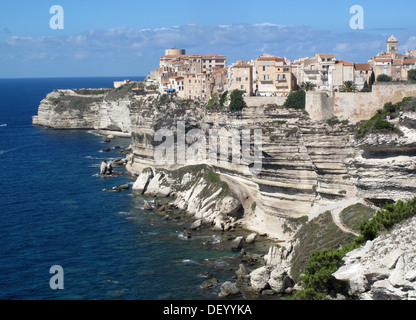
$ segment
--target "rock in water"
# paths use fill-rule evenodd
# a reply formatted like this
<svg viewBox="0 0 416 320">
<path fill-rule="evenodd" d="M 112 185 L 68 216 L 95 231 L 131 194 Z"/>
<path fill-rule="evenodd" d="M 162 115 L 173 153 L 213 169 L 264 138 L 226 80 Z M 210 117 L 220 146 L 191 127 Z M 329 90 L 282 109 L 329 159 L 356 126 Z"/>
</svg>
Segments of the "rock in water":
<svg viewBox="0 0 416 320">
<path fill-rule="evenodd" d="M 101 163 L 100 168 L 100 172 L 99 174 L 103 176 L 105 175 L 109 175 L 113 174 L 114 171 L 112 165 L 110 161 L 108 164 L 106 160 L 105 160 Z"/>
<path fill-rule="evenodd" d="M 204 289 L 207 289 L 219 284 L 219 283 L 218 279 L 214 278 L 211 279 L 206 281 L 205 280 L 202 284 L 202 288 Z"/>
<path fill-rule="evenodd" d="M 107 174 L 106 173 L 107 167 L 107 162 L 105 161 L 103 161 L 100 166 L 100 173 L 98 174 L 103 175 Z"/>
<path fill-rule="evenodd" d="M 189 228 L 191 230 L 197 230 L 201 228 L 202 224 L 202 219 L 199 219 L 195 221 Z"/>
<path fill-rule="evenodd" d="M 240 236 L 238 237 L 233 240 L 232 239 L 231 245 L 231 249 L 234 250 L 240 250 L 242 248 L 244 240 L 244 237 Z"/>
<path fill-rule="evenodd" d="M 225 297 L 233 295 L 236 295 L 240 293 L 240 291 L 236 285 L 228 281 L 221 286 L 221 296 Z"/>
<path fill-rule="evenodd" d="M 249 243 L 254 243 L 258 235 L 256 234 L 258 233 L 253 233 L 249 235 L 248 235 L 245 240 L 246 243 L 251 244 Z"/>
<path fill-rule="evenodd" d="M 243 276 L 248 275 L 247 269 L 245 268 L 243 264 L 240 264 L 239 267 L 240 268 L 236 271 L 235 272 L 236 275 L 239 276 Z"/>
<path fill-rule="evenodd" d="M 144 204 L 143 208 L 146 210 L 151 210 L 153 209 L 149 202 L 145 200 L 144 199 Z"/>
</svg>

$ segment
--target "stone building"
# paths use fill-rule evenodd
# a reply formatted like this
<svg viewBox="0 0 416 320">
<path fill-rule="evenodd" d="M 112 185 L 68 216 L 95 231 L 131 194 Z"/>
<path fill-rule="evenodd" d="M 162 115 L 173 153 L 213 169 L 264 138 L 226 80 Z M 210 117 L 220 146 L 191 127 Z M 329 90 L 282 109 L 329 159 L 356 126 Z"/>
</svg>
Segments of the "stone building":
<svg viewBox="0 0 416 320">
<path fill-rule="evenodd" d="M 258 58 L 252 63 L 254 64 L 255 82 L 253 83 L 255 95 L 266 96 L 287 96 L 296 86 L 295 78 L 292 74 L 292 67 L 289 62 L 284 58 L 268 54 L 264 54 Z"/>
<path fill-rule="evenodd" d="M 208 86 L 207 84 L 208 95 L 211 96 L 215 93 L 221 94 L 222 93 L 227 90 L 228 90 L 228 68 L 224 68 L 215 71 L 210 74 L 209 81 L 210 79 Z"/>
<path fill-rule="evenodd" d="M 203 101 L 208 101 L 211 95 L 208 89 L 210 86 L 210 82 L 208 74 L 197 73 L 199 74 L 189 74 L 185 75 L 184 80 L 184 98 L 189 99 Z"/>
<path fill-rule="evenodd" d="M 228 91 L 232 91 L 236 89 L 244 91 L 246 96 L 251 96 L 253 93 L 253 70 L 252 72 L 253 67 L 250 63 L 245 63 L 241 60 L 239 60 L 235 63 L 231 64 L 228 68 Z"/>
<path fill-rule="evenodd" d="M 305 82 L 309 82 L 313 84 L 317 90 L 328 91 L 332 90 L 332 72 L 329 70 L 335 70 L 336 58 L 334 54 L 329 54 L 319 53 L 312 57 L 308 57 L 297 60 L 295 60 L 294 65 L 294 73 L 297 79 L 297 85 L 300 86 Z M 340 65 L 337 71 L 342 72 L 341 66 Z"/>
<path fill-rule="evenodd" d="M 390 76 L 395 81 L 408 81 L 408 71 L 415 68 L 416 53 L 416 49 L 409 51 L 404 54 L 400 54 L 398 51 L 398 40 L 392 35 L 387 41 L 387 51 L 379 53 L 379 54 L 371 59 L 370 62 L 374 72 L 376 79 L 379 75 L 384 74 Z"/>
</svg>

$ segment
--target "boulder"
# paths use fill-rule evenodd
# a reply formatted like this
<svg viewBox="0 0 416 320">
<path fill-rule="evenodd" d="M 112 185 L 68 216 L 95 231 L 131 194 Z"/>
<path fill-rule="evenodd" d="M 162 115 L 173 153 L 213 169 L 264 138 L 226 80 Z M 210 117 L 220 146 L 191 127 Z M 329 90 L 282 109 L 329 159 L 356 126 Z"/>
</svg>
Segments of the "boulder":
<svg viewBox="0 0 416 320">
<path fill-rule="evenodd" d="M 211 279 L 206 281 L 205 280 L 202 284 L 202 288 L 204 289 L 208 289 L 214 286 L 219 284 L 219 283 L 218 279 L 214 278 Z"/>
<path fill-rule="evenodd" d="M 292 280 L 284 269 L 277 267 L 279 268 L 274 268 L 270 274 L 270 278 L 268 282 L 272 290 L 276 293 L 282 293 L 288 288 L 293 286 L 294 284 L 293 280 Z"/>
<path fill-rule="evenodd" d="M 242 207 L 241 202 L 237 199 L 233 197 L 229 196 L 225 196 L 221 201 L 217 203 L 217 207 L 218 211 L 228 216 L 235 216 L 235 218 Z"/>
<path fill-rule="evenodd" d="M 270 278 L 270 268 L 265 266 L 264 266 L 254 270 L 250 273 L 250 284 L 253 290 L 260 292 L 265 289 L 269 287 L 269 283 L 268 282 Z"/>
<path fill-rule="evenodd" d="M 252 233 L 246 237 L 245 242 L 249 244 L 252 243 L 254 243 L 258 235 L 257 233 Z"/>
<path fill-rule="evenodd" d="M 103 176 L 105 175 L 109 175 L 113 174 L 114 171 L 112 165 L 110 161 L 108 164 L 106 160 L 104 160 L 101 164 L 100 166 L 100 170 L 99 175 Z"/>
<path fill-rule="evenodd" d="M 242 248 L 244 240 L 244 237 L 240 236 L 231 241 L 231 245 L 230 245 L 232 250 L 240 250 Z"/>
<path fill-rule="evenodd" d="M 194 222 L 192 224 L 189 228 L 191 230 L 196 230 L 201 228 L 202 224 L 202 219 L 199 219 Z"/>
<path fill-rule="evenodd" d="M 143 208 L 146 210 L 151 210 L 153 209 L 149 202 L 145 200 L 144 199 L 144 204 Z"/>
<path fill-rule="evenodd" d="M 129 185 L 128 184 L 124 184 L 119 186 L 114 187 L 111 189 L 105 189 L 105 191 L 122 192 L 120 191 L 129 189 Z"/>
<path fill-rule="evenodd" d="M 244 276 L 248 275 L 247 269 L 245 268 L 243 264 L 240 264 L 239 267 L 240 268 L 236 271 L 235 272 L 236 275 L 239 276 Z"/>
<path fill-rule="evenodd" d="M 235 284 L 228 281 L 221 285 L 221 296 L 224 297 L 235 295 L 238 295 L 240 292 L 239 288 Z"/>
</svg>

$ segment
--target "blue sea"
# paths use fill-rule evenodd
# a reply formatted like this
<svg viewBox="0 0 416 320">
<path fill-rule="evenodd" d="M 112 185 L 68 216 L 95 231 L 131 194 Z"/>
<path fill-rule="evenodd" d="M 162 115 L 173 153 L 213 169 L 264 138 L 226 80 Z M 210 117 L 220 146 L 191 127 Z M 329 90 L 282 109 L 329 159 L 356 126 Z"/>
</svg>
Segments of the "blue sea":
<svg viewBox="0 0 416 320">
<path fill-rule="evenodd" d="M 122 138 L 115 139 L 110 143 L 105 143 L 102 137 L 86 131 L 76 130 L 55 130 L 31 125 L 31 117 L 36 114 L 40 102 L 47 94 L 55 89 L 112 87 L 113 81 L 121 79 L 109 78 L 0 79 L 0 126 L 0 141 L 0 299 L 72 300 L 77 299 L 175 300 L 218 299 L 220 290 L 219 286 L 207 291 L 201 288 L 205 272 L 209 272 L 221 282 L 228 281 L 235 272 L 230 269 L 238 266 L 237 253 L 230 251 L 218 235 L 207 232 L 194 233 L 191 239 L 182 238 L 182 231 L 188 222 L 183 219 L 166 221 L 155 212 L 143 210 L 143 197 L 133 197 L 130 189 L 119 193 L 105 192 L 103 189 L 134 181 L 126 175 L 104 179 L 97 176 L 101 161 L 123 157 L 114 148 L 108 153 L 100 152 L 105 146 L 127 148 L 130 139 Z M 55 265 L 61 266 L 64 272 L 63 279 L 64 289 L 52 290 L 50 286 L 50 268 Z"/>
</svg>

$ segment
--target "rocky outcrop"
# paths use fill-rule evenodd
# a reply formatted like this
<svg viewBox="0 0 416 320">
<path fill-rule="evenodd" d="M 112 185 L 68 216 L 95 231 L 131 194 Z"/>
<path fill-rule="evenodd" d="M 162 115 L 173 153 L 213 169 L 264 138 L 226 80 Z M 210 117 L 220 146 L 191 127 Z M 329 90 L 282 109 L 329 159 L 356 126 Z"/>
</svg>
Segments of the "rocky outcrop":
<svg viewBox="0 0 416 320">
<path fill-rule="evenodd" d="M 362 299 L 385 300 L 391 300 L 416 299 L 416 218 L 412 218 L 397 226 L 390 232 L 387 232 L 372 241 L 368 241 L 365 246 L 350 252 L 344 257 L 344 264 L 334 275 L 337 279 L 342 280 L 349 281 L 351 292 L 360 294 Z"/>
<path fill-rule="evenodd" d="M 218 174 L 213 171 L 213 168 L 206 166 L 195 166 L 188 169 L 183 169 L 179 171 L 170 171 L 151 168 L 147 168 L 142 171 L 133 185 L 133 193 L 143 194 L 160 198 L 172 198 L 170 205 L 186 212 L 194 218 L 195 222 L 191 225 L 190 229 L 198 229 L 204 224 L 208 225 L 217 230 L 228 230 L 236 224 L 238 220 L 238 213 L 241 208 L 241 203 L 227 184 L 220 180 Z M 241 248 L 241 241 L 235 249 Z"/>
<path fill-rule="evenodd" d="M 260 293 L 265 290 L 270 290 L 274 293 L 278 294 L 290 292 L 291 288 L 293 288 L 295 284 L 290 275 L 290 268 L 295 246 L 298 244 L 298 240 L 294 243 L 290 241 L 286 247 L 270 246 L 268 253 L 264 257 L 264 266 L 255 269 L 249 274 L 250 280 L 250 285 L 253 290 Z"/>
</svg>

